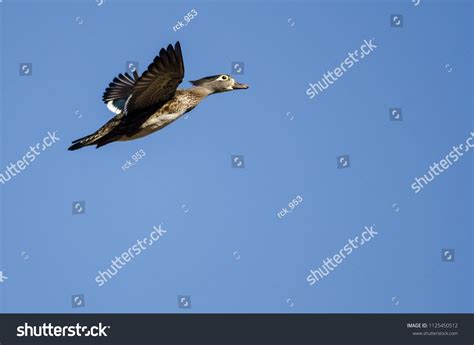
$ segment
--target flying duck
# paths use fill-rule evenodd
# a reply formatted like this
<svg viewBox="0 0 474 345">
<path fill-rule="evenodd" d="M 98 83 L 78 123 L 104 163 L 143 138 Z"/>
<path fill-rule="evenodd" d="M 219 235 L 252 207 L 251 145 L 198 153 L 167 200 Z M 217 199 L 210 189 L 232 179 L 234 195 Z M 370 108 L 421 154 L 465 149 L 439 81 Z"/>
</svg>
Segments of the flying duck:
<svg viewBox="0 0 474 345">
<path fill-rule="evenodd" d="M 86 146 L 94 145 L 98 148 L 115 141 L 127 141 L 143 137 L 163 128 L 194 108 L 206 97 L 212 94 L 248 88 L 248 85 L 237 82 L 228 74 L 215 75 L 191 81 L 193 87 L 186 89 L 177 89 L 184 77 L 184 63 L 180 44 L 178 41 L 173 47 L 170 43 L 166 49 L 162 48 L 148 68 L 140 77 L 136 70 L 131 75 L 127 73 L 118 75 L 108 86 L 103 95 L 103 100 L 107 105 L 108 109 L 117 114 L 94 133 L 74 141 L 68 150 L 76 150 Z"/>
</svg>

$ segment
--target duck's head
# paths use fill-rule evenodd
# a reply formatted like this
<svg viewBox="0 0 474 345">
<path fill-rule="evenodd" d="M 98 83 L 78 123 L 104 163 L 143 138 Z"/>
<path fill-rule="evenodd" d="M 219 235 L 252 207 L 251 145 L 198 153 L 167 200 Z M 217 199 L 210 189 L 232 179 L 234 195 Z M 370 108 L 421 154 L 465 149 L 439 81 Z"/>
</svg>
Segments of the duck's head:
<svg viewBox="0 0 474 345">
<path fill-rule="evenodd" d="M 247 89 L 249 86 L 246 84 L 242 84 L 236 81 L 229 75 L 225 74 L 217 75 L 207 77 L 192 81 L 190 81 L 193 85 L 198 87 L 202 87 L 206 89 L 211 93 L 217 93 L 230 91 L 242 89 Z"/>
</svg>

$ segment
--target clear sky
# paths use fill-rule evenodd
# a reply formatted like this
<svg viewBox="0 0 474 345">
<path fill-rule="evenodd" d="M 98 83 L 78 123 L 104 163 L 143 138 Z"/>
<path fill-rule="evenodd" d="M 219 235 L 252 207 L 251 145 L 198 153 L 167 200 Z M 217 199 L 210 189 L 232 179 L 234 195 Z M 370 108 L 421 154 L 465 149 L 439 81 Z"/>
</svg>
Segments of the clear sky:
<svg viewBox="0 0 474 345">
<path fill-rule="evenodd" d="M 104 1 L 48 1 L 4 0 L 0 4 L 1 28 L 1 173 L 55 130 L 60 140 L 41 152 L 25 169 L 1 186 L 0 269 L 9 279 L 0 284 L 0 312 L 473 312 L 472 152 L 468 152 L 416 194 L 410 185 L 467 138 L 473 129 L 472 1 L 422 1 L 417 7 L 410 1 Z M 70 141 L 95 131 L 112 116 L 101 100 L 103 91 L 116 74 L 125 71 L 127 61 L 137 62 L 141 73 L 164 45 L 181 41 L 187 80 L 228 72 L 250 89 L 211 96 L 185 117 L 161 131 L 140 140 L 69 152 Z M 378 235 L 349 254 L 331 273 L 312 286 L 306 281 L 310 270 L 320 267 L 325 259 L 338 253 L 352 239 L 374 224 Z M 310 100 L 306 90 L 340 65 L 367 40 L 378 46 L 348 69 L 325 90 Z M 102 287 L 96 281 L 97 272 L 110 268 L 111 260 L 127 251 L 136 255 Z M 132 248 L 161 224 L 166 233 L 139 254 Z M 172 30 L 191 10 L 198 12 L 186 26 Z M 178 296 L 190 296 L 191 309 L 179 309 Z M 401 108 L 402 121 L 390 121 L 390 108 Z M 122 166 L 139 151 L 143 157 L 127 169 Z M 454 250 L 454 262 L 443 261 L 443 249 Z M 243 156 L 242 168 L 232 168 L 232 155 Z M 84 295 L 83 307 L 72 308 L 74 295 Z M 345 168 L 338 168 L 337 156 L 349 155 Z M 234 62 L 244 63 L 243 75 L 231 70 Z M 402 15 L 401 27 L 392 26 L 391 15 Z M 277 214 L 291 202 L 294 210 Z"/>
</svg>

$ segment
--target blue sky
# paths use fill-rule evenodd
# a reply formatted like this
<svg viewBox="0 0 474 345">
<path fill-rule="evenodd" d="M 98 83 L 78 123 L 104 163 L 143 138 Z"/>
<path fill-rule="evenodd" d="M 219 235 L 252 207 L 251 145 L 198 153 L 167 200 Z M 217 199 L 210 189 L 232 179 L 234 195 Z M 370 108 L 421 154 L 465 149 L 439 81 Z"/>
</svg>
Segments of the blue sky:
<svg viewBox="0 0 474 345">
<path fill-rule="evenodd" d="M 416 195 L 410 186 L 414 178 L 423 175 L 432 163 L 440 160 L 455 146 L 465 141 L 472 130 L 472 32 L 472 3 L 465 1 L 423 1 L 416 7 L 409 1 L 129 1 L 107 0 L 100 6 L 94 1 L 2 1 L 1 6 L 1 169 L 18 160 L 50 131 L 58 131 L 59 141 L 44 151 L 23 171 L 1 187 L 1 269 L 9 279 L 0 285 L 0 312 L 377 312 L 473 312 L 472 154 L 464 157 Z M 211 96 L 190 113 L 161 131 L 140 140 L 71 152 L 66 150 L 71 141 L 96 130 L 112 116 L 101 101 L 102 92 L 115 75 L 125 71 L 127 61 L 137 61 L 141 73 L 163 46 L 181 41 L 186 69 L 185 81 L 222 73 L 232 73 L 233 62 L 244 62 L 244 73 L 233 77 L 251 86 L 248 90 Z M 354 251 L 335 271 L 311 287 L 305 279 L 311 270 L 372 224 L 380 232 L 371 242 Z M 167 232 L 158 242 L 133 259 L 101 288 L 95 281 L 97 273 L 161 224 Z M 317 97 L 310 99 L 305 91 L 328 71 L 339 66 L 349 54 L 371 38 L 378 47 Z M 282 219 L 277 213 L 299 195 L 304 200 Z M 187 25 L 174 32 L 173 27 L 193 9 L 198 13 Z M 140 149 L 146 154 L 125 172 L 121 167 Z M 338 169 L 336 156 L 349 155 L 350 168 Z M 403 121 L 390 121 L 390 108 L 402 108 Z M 190 296 L 192 309 L 179 309 L 178 296 Z M 86 213 L 74 216 L 72 204 L 84 200 Z M 85 307 L 72 308 L 72 295 L 84 295 Z M 454 249 L 454 262 L 442 261 L 442 249 Z M 244 168 L 232 168 L 232 155 L 243 155 Z M 402 28 L 390 25 L 393 14 L 403 16 Z M 32 74 L 19 76 L 22 63 L 31 63 Z"/>
</svg>

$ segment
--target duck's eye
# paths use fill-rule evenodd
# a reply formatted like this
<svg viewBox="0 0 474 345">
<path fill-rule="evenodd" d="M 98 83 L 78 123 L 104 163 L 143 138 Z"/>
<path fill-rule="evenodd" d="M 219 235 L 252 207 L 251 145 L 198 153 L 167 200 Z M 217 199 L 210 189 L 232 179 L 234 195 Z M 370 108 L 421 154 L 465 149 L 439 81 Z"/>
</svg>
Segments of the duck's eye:
<svg viewBox="0 0 474 345">
<path fill-rule="evenodd" d="M 224 75 L 220 78 L 225 81 L 226 80 L 228 80 L 228 77 L 225 75 Z"/>
</svg>

